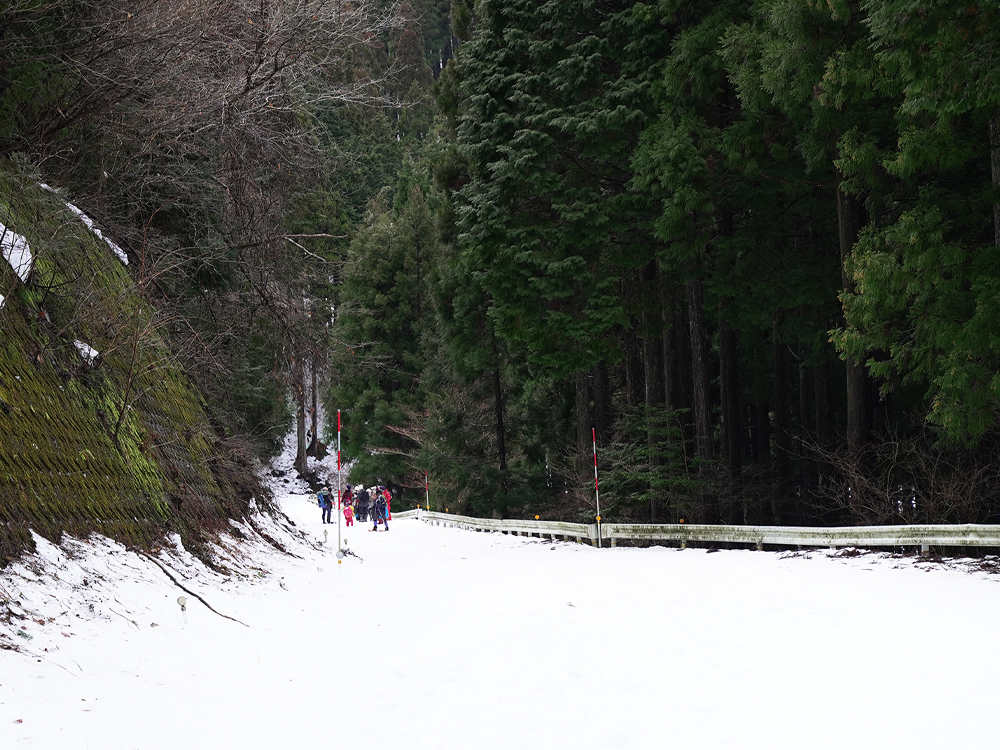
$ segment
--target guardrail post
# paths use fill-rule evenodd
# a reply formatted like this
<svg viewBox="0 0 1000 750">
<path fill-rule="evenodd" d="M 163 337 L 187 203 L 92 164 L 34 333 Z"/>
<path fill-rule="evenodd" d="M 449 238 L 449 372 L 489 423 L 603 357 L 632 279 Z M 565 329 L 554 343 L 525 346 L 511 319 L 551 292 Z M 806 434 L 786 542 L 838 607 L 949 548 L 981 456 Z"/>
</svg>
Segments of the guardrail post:
<svg viewBox="0 0 1000 750">
<path fill-rule="evenodd" d="M 615 536 L 611 536 L 610 539 L 612 549 L 613 548 L 615 548 L 617 540 Z"/>
<path fill-rule="evenodd" d="M 756 550 L 758 551 L 762 551 L 763 549 L 763 541 L 759 539 L 756 543 Z"/>
<path fill-rule="evenodd" d="M 928 544 L 921 544 L 921 555 L 925 555 L 929 554 L 930 550 L 930 545 Z"/>
<path fill-rule="evenodd" d="M 687 540 L 685 539 L 681 539 L 681 549 L 686 549 L 687 547 Z"/>
</svg>

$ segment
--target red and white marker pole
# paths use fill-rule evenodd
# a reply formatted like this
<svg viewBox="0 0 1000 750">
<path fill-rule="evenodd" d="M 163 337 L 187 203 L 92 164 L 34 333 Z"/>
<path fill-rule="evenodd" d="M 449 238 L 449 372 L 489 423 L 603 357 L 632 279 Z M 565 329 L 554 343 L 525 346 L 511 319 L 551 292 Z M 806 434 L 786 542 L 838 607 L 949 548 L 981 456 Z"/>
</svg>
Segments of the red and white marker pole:
<svg viewBox="0 0 1000 750">
<path fill-rule="evenodd" d="M 599 496 L 598 471 L 597 463 L 596 440 L 596 428 L 592 428 L 594 465 L 595 487 L 595 493 L 597 512 L 596 518 L 598 527 L 598 546 L 602 547 L 601 532 L 601 518 Z"/>
<path fill-rule="evenodd" d="M 430 512 L 429 497 L 429 487 L 427 471 L 425 469 L 425 497 L 426 509 Z"/>
<path fill-rule="evenodd" d="M 337 461 L 338 483 L 338 553 L 342 550 L 341 536 L 341 519 L 343 515 L 342 487 L 341 472 L 341 412 L 338 408 L 337 427 Z M 338 565 L 341 565 L 341 560 L 338 556 Z"/>
</svg>

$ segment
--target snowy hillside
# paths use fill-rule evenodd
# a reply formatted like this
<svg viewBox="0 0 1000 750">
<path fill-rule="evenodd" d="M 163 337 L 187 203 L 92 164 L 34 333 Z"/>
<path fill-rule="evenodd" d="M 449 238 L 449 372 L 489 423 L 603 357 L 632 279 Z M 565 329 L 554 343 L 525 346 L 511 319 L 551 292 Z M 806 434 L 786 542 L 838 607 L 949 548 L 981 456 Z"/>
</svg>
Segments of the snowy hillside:
<svg viewBox="0 0 1000 750">
<path fill-rule="evenodd" d="M 39 539 L 39 554 L 0 573 L 0 596 L 11 599 L 11 614 L 0 629 L 0 747 L 41 749 L 312 748 L 449 749 L 659 747 L 826 748 L 995 746 L 992 677 L 1000 668 L 994 628 L 1000 617 L 998 578 L 964 564 L 932 564 L 880 555 L 619 548 L 615 550 L 426 526 L 414 520 L 395 520 L 386 533 L 358 526 L 343 531 L 353 555 L 338 563 L 335 553 L 336 527 L 321 526 L 319 509 L 293 480 L 281 491 L 280 504 L 295 525 L 257 518 L 257 527 L 289 552 L 282 555 L 247 525 L 244 542 L 219 551 L 233 575 L 210 571 L 179 549 L 153 561 L 105 541 L 69 542 L 60 550 Z"/>
</svg>

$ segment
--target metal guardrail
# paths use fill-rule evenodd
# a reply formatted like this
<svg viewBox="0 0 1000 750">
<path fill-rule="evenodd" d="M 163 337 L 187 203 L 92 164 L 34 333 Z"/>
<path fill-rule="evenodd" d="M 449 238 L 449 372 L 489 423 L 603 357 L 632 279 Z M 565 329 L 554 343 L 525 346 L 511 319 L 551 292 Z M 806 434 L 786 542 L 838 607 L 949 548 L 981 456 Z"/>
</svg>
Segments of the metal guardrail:
<svg viewBox="0 0 1000 750">
<path fill-rule="evenodd" d="M 943 525 L 909 525 L 841 527 L 726 526 L 683 524 L 649 525 L 645 524 L 603 524 L 602 537 L 611 540 L 613 547 L 616 539 L 636 539 L 680 542 L 683 546 L 689 541 L 755 544 L 759 550 L 765 544 L 785 546 L 860 547 L 886 547 L 919 546 L 925 551 L 931 546 L 1000 546 L 1000 526 L 979 524 Z"/>
<path fill-rule="evenodd" d="M 493 519 L 475 518 L 418 509 L 394 515 L 399 518 L 416 518 L 432 525 L 447 526 L 469 530 L 497 532 L 518 535 L 571 539 L 578 541 L 585 539 L 597 545 L 598 524 L 582 524 L 554 521 L 544 521 L 509 519 Z"/>
<path fill-rule="evenodd" d="M 734 526 L 693 524 L 630 524 L 608 523 L 602 525 L 547 521 L 474 518 L 419 509 L 396 514 L 396 518 L 415 518 L 434 525 L 520 535 L 570 539 L 598 544 L 598 533 L 614 547 L 619 540 L 673 541 L 684 547 L 690 542 L 747 544 L 762 550 L 763 545 L 817 547 L 894 547 L 919 546 L 925 553 L 931 546 L 946 547 L 982 546 L 1000 548 L 1000 525 L 972 524 L 940 525 L 911 525 L 836 527 Z"/>
</svg>

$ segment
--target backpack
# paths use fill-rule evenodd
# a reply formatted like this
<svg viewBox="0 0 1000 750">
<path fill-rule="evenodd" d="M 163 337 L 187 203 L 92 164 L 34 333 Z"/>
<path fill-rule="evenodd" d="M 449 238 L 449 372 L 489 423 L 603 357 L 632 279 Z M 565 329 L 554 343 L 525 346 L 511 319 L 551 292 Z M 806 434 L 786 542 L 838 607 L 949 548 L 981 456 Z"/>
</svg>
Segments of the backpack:
<svg viewBox="0 0 1000 750">
<path fill-rule="evenodd" d="M 387 509 L 386 502 L 384 498 L 380 496 L 376 502 L 376 508 L 380 517 L 385 517 Z"/>
</svg>

